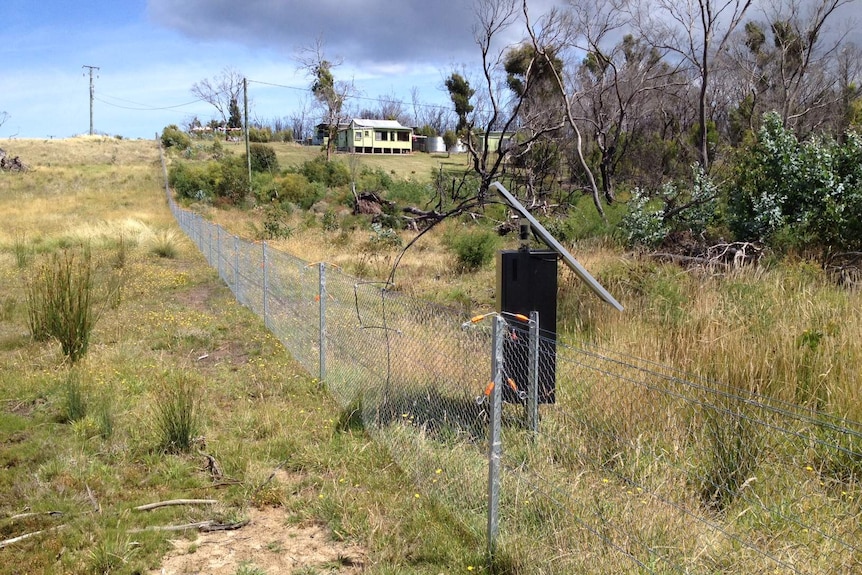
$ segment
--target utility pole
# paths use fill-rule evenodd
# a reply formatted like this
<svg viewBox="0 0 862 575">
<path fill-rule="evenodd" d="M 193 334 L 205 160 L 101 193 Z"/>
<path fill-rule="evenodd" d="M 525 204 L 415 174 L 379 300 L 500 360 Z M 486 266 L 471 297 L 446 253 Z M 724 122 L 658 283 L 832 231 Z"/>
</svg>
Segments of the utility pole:
<svg viewBox="0 0 862 575">
<path fill-rule="evenodd" d="M 82 68 L 89 69 L 89 87 L 90 101 L 89 99 L 90 107 L 90 120 L 89 135 L 93 136 L 94 132 L 93 112 L 94 100 L 94 70 L 98 70 L 101 69 L 97 66 L 83 65 Z"/>
<path fill-rule="evenodd" d="M 248 173 L 249 183 L 249 192 L 251 192 L 252 180 L 252 173 L 251 164 L 249 131 L 248 116 L 248 101 L 247 80 L 244 76 L 243 81 L 244 118 L 244 131 Z"/>
</svg>

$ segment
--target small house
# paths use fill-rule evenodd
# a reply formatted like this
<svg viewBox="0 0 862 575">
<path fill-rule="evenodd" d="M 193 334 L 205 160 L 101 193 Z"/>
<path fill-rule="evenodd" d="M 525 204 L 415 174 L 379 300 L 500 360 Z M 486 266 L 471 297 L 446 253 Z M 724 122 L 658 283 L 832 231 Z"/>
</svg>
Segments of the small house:
<svg viewBox="0 0 862 575">
<path fill-rule="evenodd" d="M 401 125 L 398 121 L 392 120 L 357 119 L 352 120 L 347 126 L 339 128 L 337 140 L 337 151 L 368 154 L 408 154 L 412 152 L 413 146 L 413 128 Z"/>
</svg>

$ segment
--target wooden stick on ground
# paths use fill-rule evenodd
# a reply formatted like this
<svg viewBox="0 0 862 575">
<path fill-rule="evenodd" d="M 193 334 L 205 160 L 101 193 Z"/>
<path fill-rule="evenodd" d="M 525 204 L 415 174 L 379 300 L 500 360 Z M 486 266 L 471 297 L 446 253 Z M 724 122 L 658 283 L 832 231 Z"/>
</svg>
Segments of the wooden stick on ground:
<svg viewBox="0 0 862 575">
<path fill-rule="evenodd" d="M 147 511 L 167 506 L 182 505 L 210 505 L 217 504 L 218 500 L 206 499 L 178 499 L 174 500 L 169 500 L 142 505 L 134 508 L 137 511 Z"/>
<path fill-rule="evenodd" d="M 52 528 L 24 534 L 16 537 L 0 541 L 0 548 L 4 548 L 8 546 L 42 534 L 61 529 L 66 525 L 60 525 Z"/>
</svg>

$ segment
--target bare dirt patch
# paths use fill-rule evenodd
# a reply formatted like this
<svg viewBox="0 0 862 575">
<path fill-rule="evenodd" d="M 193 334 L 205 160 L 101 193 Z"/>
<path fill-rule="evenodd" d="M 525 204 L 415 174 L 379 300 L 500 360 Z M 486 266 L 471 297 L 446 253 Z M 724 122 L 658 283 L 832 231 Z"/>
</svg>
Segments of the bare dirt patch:
<svg viewBox="0 0 862 575">
<path fill-rule="evenodd" d="M 152 575 L 205 574 L 210 575 L 234 575 L 241 566 L 255 567 L 263 572 L 272 574 L 291 573 L 304 568 L 315 568 L 325 572 L 349 575 L 361 573 L 365 559 L 364 551 L 357 546 L 333 540 L 327 530 L 320 525 L 304 526 L 292 526 L 287 524 L 284 510 L 280 508 L 250 509 L 248 514 L 249 524 L 239 530 L 207 533 L 201 533 L 194 541 L 182 539 L 172 541 L 174 548 L 164 559 L 161 568 L 148 572 Z"/>
</svg>

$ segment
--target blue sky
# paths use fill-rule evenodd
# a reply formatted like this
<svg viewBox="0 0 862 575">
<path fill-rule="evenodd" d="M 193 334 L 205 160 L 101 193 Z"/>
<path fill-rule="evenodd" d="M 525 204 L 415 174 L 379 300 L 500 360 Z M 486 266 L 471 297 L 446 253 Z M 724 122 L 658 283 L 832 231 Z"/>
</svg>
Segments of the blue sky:
<svg viewBox="0 0 862 575">
<path fill-rule="evenodd" d="M 336 79 L 353 80 L 362 96 L 370 99 L 391 94 L 409 103 L 411 86 L 418 87 L 423 103 L 446 103 L 448 99 L 441 85 L 446 74 L 476 54 L 471 35 L 469 3 L 462 0 L 439 0 L 435 4 L 417 0 L 292 0 L 100 0 L 68 1 L 8 0 L 4 2 L 0 44 L 3 71 L 0 80 L 0 113 L 7 112 L 6 120 L 0 128 L 0 137 L 62 138 L 89 132 L 89 77 L 84 65 L 100 67 L 95 76 L 94 128 L 97 133 L 150 138 L 171 122 L 181 125 L 196 115 L 206 122 L 216 111 L 206 103 L 196 102 L 190 90 L 195 82 L 218 75 L 226 66 L 238 70 L 250 80 L 251 116 L 263 120 L 290 115 L 308 96 L 309 79 L 296 66 L 297 51 L 323 37 L 327 55 L 345 62 L 335 70 Z M 393 40 L 407 48 L 397 51 L 391 50 Z M 374 20 L 388 22 L 383 32 L 375 25 Z M 260 82 L 295 87 L 291 89 L 268 86 Z"/>
</svg>

